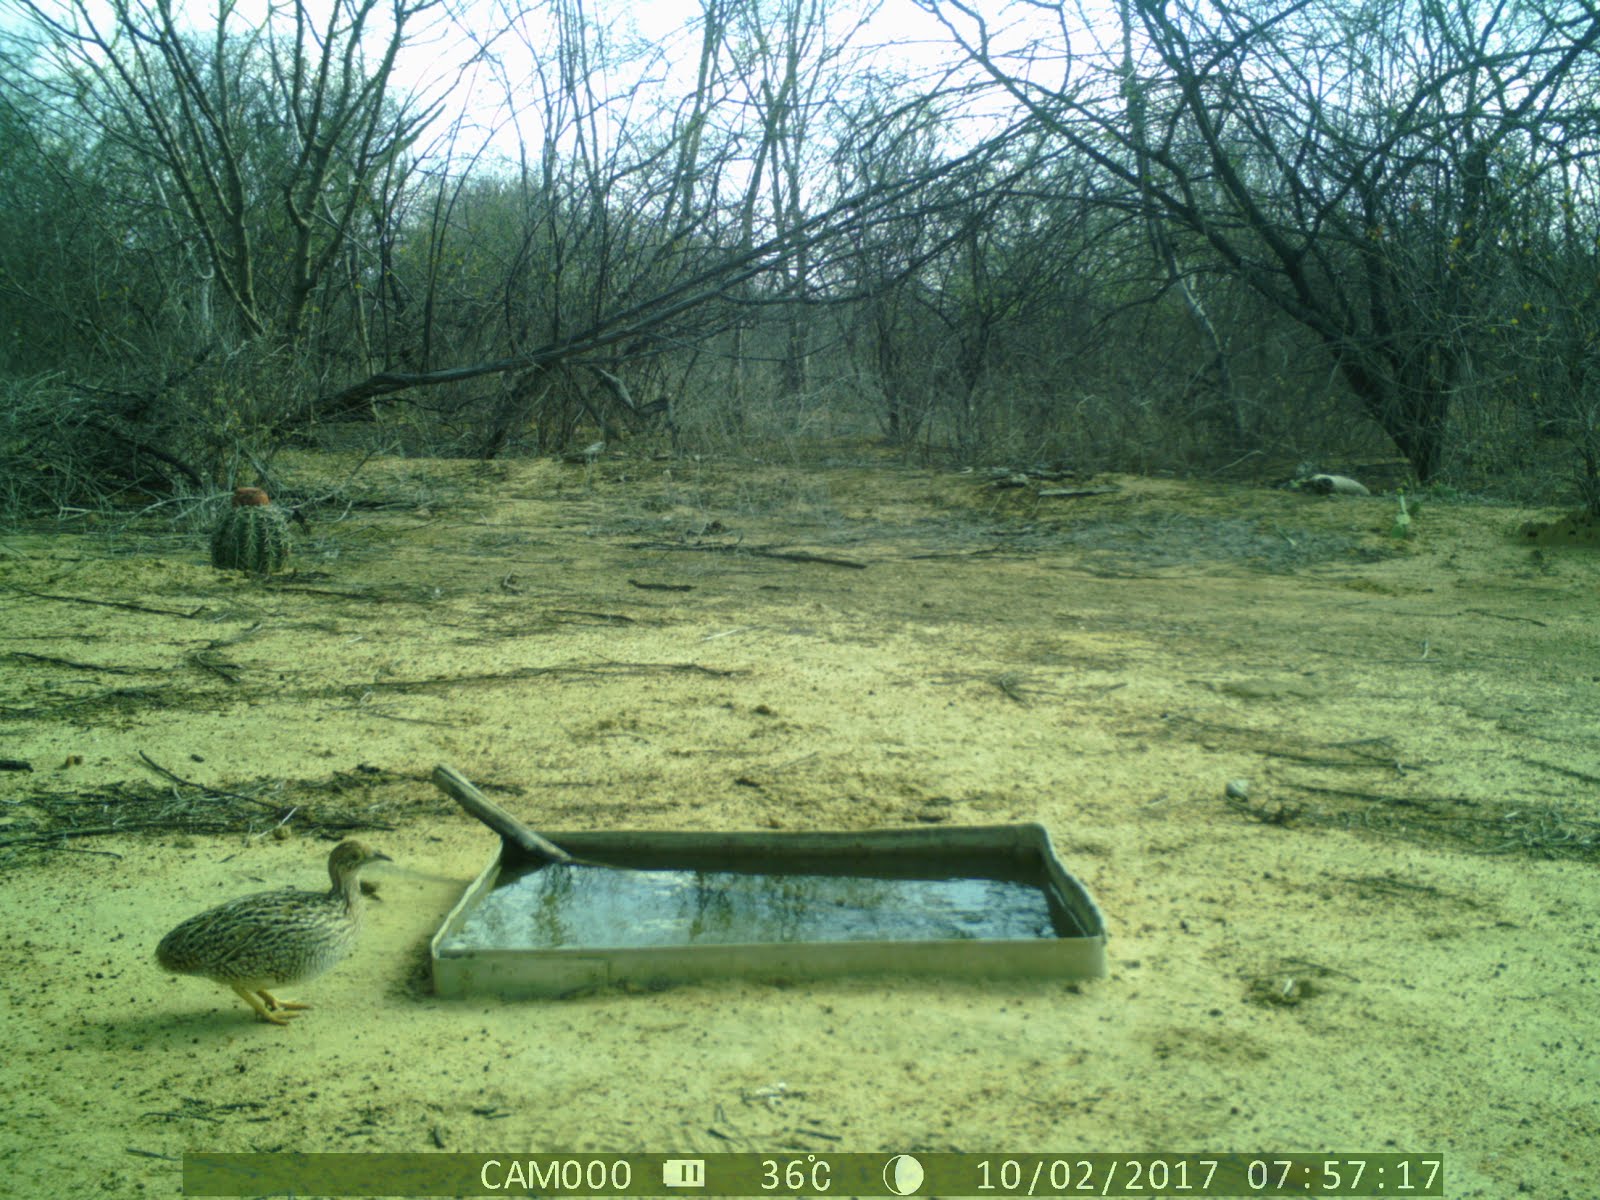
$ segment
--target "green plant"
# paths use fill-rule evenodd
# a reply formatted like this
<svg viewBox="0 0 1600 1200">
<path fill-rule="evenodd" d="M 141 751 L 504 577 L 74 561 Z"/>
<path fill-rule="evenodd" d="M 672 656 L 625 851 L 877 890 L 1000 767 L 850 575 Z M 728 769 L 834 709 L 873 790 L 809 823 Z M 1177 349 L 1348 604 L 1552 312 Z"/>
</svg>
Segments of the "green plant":
<svg viewBox="0 0 1600 1200">
<path fill-rule="evenodd" d="M 288 519 L 282 510 L 272 506 L 265 492 L 254 488 L 240 488 L 235 491 L 233 503 L 213 534 L 211 546 L 211 562 L 215 568 L 248 571 L 258 574 L 267 574 L 282 568 L 289 555 Z"/>
<path fill-rule="evenodd" d="M 1391 530 L 1391 536 L 1400 539 L 1406 539 L 1412 537 L 1412 517 L 1406 501 L 1405 488 L 1398 488 L 1399 510 Z"/>
</svg>

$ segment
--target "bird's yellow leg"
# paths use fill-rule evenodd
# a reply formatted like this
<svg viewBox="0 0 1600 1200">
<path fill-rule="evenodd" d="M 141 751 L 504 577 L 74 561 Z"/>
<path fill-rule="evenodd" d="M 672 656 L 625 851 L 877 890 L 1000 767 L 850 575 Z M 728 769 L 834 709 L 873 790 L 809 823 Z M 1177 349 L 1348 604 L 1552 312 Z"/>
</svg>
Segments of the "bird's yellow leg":
<svg viewBox="0 0 1600 1200">
<path fill-rule="evenodd" d="M 289 1023 L 286 1018 L 276 1015 L 253 993 L 240 984 L 230 984 L 233 989 L 262 1019 L 278 1025 L 285 1025 Z"/>
<path fill-rule="evenodd" d="M 282 1000 L 277 999 L 265 990 L 258 990 L 257 994 L 264 1000 L 269 1007 L 275 1010 L 308 1010 L 313 1007 L 308 1004 Z"/>
</svg>

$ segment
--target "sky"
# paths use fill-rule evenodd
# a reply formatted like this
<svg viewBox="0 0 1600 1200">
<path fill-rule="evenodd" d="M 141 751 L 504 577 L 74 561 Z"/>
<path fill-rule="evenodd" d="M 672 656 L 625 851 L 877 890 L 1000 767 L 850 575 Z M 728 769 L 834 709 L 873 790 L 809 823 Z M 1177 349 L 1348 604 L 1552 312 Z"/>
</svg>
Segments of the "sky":
<svg viewBox="0 0 1600 1200">
<path fill-rule="evenodd" d="M 497 153 L 515 158 L 518 132 L 505 108 L 508 82 L 520 101 L 529 97 L 522 85 L 541 57 L 548 72 L 555 42 L 552 0 L 441 0 L 412 23 L 407 45 L 397 61 L 395 82 L 399 90 L 429 101 L 444 98 L 446 119 L 465 113 L 465 125 L 454 152 L 472 151 L 487 138 Z M 665 98 L 680 98 L 692 91 L 699 50 L 700 0 L 564 0 L 571 8 L 580 6 L 592 24 L 614 30 L 618 47 L 631 43 L 653 52 L 649 63 L 636 59 L 614 68 L 608 87 L 623 95 L 644 79 L 658 84 Z M 835 29 L 847 28 L 868 4 L 874 13 L 857 38 L 875 66 L 892 66 L 914 77 L 933 77 L 961 59 L 940 23 L 913 0 L 828 0 Z M 234 0 L 229 28 L 258 29 L 275 9 L 281 25 L 293 8 L 282 0 Z M 69 21 L 75 0 L 0 0 L 0 29 L 18 29 L 28 2 Z M 172 0 L 177 11 L 199 30 L 214 28 L 217 0 Z M 379 0 L 368 48 L 374 52 L 387 32 L 392 0 Z M 105 30 L 113 27 L 108 0 L 82 0 L 84 12 Z M 338 0 L 300 0 L 314 22 L 324 24 Z M 984 1 L 985 12 L 1029 12 L 1028 7 Z M 522 113 L 522 136 L 538 140 L 537 123 Z M 772 13 L 781 0 L 743 0 Z M 152 6 L 155 0 L 128 0 L 135 8 Z"/>
</svg>

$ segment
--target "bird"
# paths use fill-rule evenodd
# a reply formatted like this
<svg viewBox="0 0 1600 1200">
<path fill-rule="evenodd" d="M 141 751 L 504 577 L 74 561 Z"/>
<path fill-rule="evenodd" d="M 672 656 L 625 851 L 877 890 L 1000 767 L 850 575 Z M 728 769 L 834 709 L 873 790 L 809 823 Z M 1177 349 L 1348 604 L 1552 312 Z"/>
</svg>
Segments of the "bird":
<svg viewBox="0 0 1600 1200">
<path fill-rule="evenodd" d="M 327 863 L 332 887 L 326 893 L 288 888 L 241 897 L 196 915 L 178 925 L 161 940 L 155 954 L 160 965 L 172 973 L 202 976 L 230 987 L 265 1021 L 287 1026 L 287 1015 L 312 1006 L 278 999 L 271 990 L 317 977 L 344 959 L 353 948 L 362 926 L 363 895 L 358 873 L 371 862 L 393 860 L 359 841 L 346 839 L 333 849 Z"/>
</svg>

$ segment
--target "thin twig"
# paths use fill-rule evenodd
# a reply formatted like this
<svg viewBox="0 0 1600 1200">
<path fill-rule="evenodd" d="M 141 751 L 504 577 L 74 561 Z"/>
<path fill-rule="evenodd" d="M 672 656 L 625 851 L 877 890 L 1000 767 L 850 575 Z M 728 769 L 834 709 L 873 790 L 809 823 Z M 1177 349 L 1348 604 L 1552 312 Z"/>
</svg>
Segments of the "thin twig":
<svg viewBox="0 0 1600 1200">
<path fill-rule="evenodd" d="M 168 615 L 191 619 L 196 617 L 207 611 L 204 605 L 189 612 L 159 608 L 128 602 L 113 601 L 41 592 L 23 588 L 12 588 L 11 591 L 37 598 L 54 600 L 64 602 L 115 608 L 159 615 Z"/>
<path fill-rule="evenodd" d="M 68 668 L 130 675 L 142 673 L 136 668 L 95 664 L 21 651 L 12 651 L 11 658 Z"/>
<path fill-rule="evenodd" d="M 241 793 L 212 788 L 180 776 L 151 759 L 148 754 L 141 749 L 138 756 L 153 770 L 172 781 L 187 787 L 194 788 L 208 795 L 228 798 L 260 805 L 275 812 L 283 806 Z"/>
<path fill-rule="evenodd" d="M 1517 759 L 1531 765 L 1586 782 L 1600 784 L 1600 775 L 1574 769 L 1526 756 L 1519 755 Z"/>
</svg>

